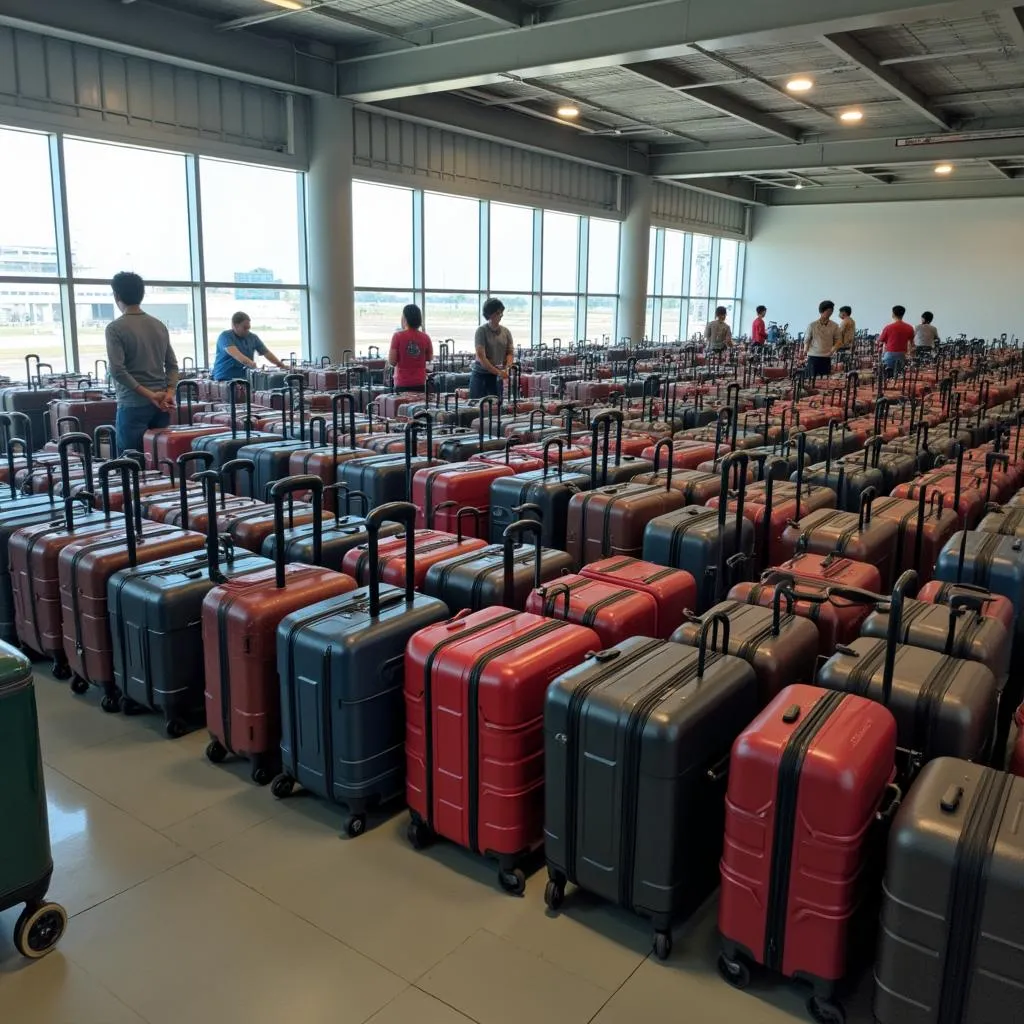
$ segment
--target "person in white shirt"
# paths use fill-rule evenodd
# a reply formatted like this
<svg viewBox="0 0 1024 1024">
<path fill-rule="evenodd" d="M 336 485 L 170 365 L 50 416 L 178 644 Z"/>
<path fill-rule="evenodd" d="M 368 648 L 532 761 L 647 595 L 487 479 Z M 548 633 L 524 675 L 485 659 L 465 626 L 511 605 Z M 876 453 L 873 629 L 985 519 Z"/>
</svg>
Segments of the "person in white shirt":
<svg viewBox="0 0 1024 1024">
<path fill-rule="evenodd" d="M 728 311 L 726 307 L 718 306 L 715 312 L 715 319 L 708 323 L 704 332 L 704 338 L 708 353 L 720 354 L 727 350 L 732 344 L 732 335 L 731 328 L 726 321 Z"/>
<path fill-rule="evenodd" d="M 926 358 L 933 354 L 939 340 L 939 333 L 933 324 L 934 315 L 930 310 L 921 314 L 921 323 L 915 327 L 913 342 L 913 347 L 915 358 Z"/>
<path fill-rule="evenodd" d="M 804 343 L 808 365 L 811 377 L 828 376 L 831 372 L 832 355 L 841 339 L 841 327 L 831 318 L 836 306 L 831 300 L 824 300 L 819 305 L 819 317 L 810 323 L 805 334 Z"/>
</svg>

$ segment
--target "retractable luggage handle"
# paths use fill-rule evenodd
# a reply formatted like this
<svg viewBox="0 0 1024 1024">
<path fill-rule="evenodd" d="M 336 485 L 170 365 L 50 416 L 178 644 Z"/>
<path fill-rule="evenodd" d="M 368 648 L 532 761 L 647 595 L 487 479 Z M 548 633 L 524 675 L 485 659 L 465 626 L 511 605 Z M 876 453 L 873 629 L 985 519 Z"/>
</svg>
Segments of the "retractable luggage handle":
<svg viewBox="0 0 1024 1024">
<path fill-rule="evenodd" d="M 311 450 L 320 447 L 328 447 L 329 443 L 328 439 L 326 417 L 320 415 L 310 416 L 309 423 L 309 443 Z M 316 445 L 314 427 L 319 425 L 320 431 L 320 444 Z"/>
<path fill-rule="evenodd" d="M 749 458 L 745 452 L 733 452 L 722 458 L 721 477 L 721 494 L 718 519 L 719 545 L 718 562 L 715 568 L 715 586 L 714 591 L 716 599 L 720 601 L 725 589 L 723 585 L 728 569 L 738 562 L 746 559 L 749 555 L 741 550 L 744 519 L 743 513 L 749 462 Z M 729 478 L 734 465 L 737 472 L 737 504 L 735 530 L 736 553 L 726 559 L 726 526 L 728 515 L 729 493 Z"/>
<path fill-rule="evenodd" d="M 230 460 L 223 464 L 219 472 L 220 498 L 222 509 L 226 507 L 226 494 L 230 483 L 234 494 L 233 488 L 237 473 L 247 473 L 249 477 L 249 487 L 254 505 L 257 500 L 254 495 L 255 485 L 255 462 L 251 459 L 240 458 Z"/>
<path fill-rule="evenodd" d="M 570 621 L 570 615 L 571 593 L 569 585 L 563 582 L 559 582 L 547 587 L 536 588 L 543 601 L 542 614 L 552 618 L 558 618 L 556 606 L 559 597 L 564 597 L 564 621 Z"/>
<path fill-rule="evenodd" d="M 189 379 L 178 381 L 175 390 L 175 403 L 178 410 L 180 420 L 181 398 L 182 394 L 185 394 L 186 412 L 186 426 L 193 426 L 193 396 L 198 402 L 199 394 L 199 389 L 197 381 Z"/>
<path fill-rule="evenodd" d="M 275 566 L 275 581 L 277 589 L 284 589 L 286 585 L 285 568 L 285 544 L 284 499 L 298 491 L 312 491 L 313 525 L 312 533 L 313 541 L 312 564 L 319 566 L 322 560 L 322 527 L 323 523 L 322 506 L 323 481 L 316 475 L 298 475 L 275 481 L 270 488 L 270 495 L 274 508 Z"/>
<path fill-rule="evenodd" d="M 463 542 L 463 527 L 462 522 L 465 517 L 470 516 L 474 519 L 475 527 L 478 534 L 480 530 L 480 518 L 484 511 L 476 507 L 468 506 L 458 507 L 458 503 L 453 500 L 449 500 L 436 505 L 429 513 L 429 520 L 428 527 L 432 529 L 436 511 L 444 509 L 457 508 L 456 516 L 457 542 L 460 546 Z M 513 511 L 518 511 L 525 509 L 541 511 L 537 505 L 530 504 L 516 507 Z"/>
<path fill-rule="evenodd" d="M 882 449 L 885 443 L 883 438 L 877 434 L 869 438 L 865 442 L 863 446 L 864 456 L 864 471 L 871 467 L 876 469 L 879 467 Z"/>
<path fill-rule="evenodd" d="M 985 458 L 987 479 L 986 486 L 986 507 L 991 503 L 992 489 L 994 478 L 995 465 L 1002 465 L 1005 472 L 1009 471 L 1010 460 L 1007 454 L 994 451 L 986 453 L 986 460 Z"/>
<path fill-rule="evenodd" d="M 877 497 L 877 492 L 876 488 L 869 486 L 864 489 L 860 495 L 858 519 L 858 532 L 863 533 L 867 527 L 871 524 L 873 502 Z"/>
<path fill-rule="evenodd" d="M 400 523 L 405 529 L 405 579 L 404 598 L 407 606 L 415 601 L 415 521 L 418 510 L 416 505 L 409 502 L 392 502 L 377 507 L 368 514 L 365 520 L 368 537 L 367 549 L 369 577 L 369 614 L 371 618 L 378 618 L 381 610 L 380 591 L 379 532 L 381 524 L 388 521 Z"/>
<path fill-rule="evenodd" d="M 485 407 L 487 415 L 487 436 L 491 437 L 495 437 L 494 428 L 494 411 L 495 401 L 493 396 L 485 396 L 479 400 L 479 424 L 478 429 L 479 449 L 482 453 L 485 440 L 484 421 Z M 500 402 L 499 404 L 499 426 L 500 424 Z"/>
<path fill-rule="evenodd" d="M 657 483 L 657 478 L 660 471 L 661 452 L 667 449 L 668 455 L 668 460 L 666 474 L 666 492 L 671 491 L 671 485 L 674 467 L 673 463 L 674 457 L 674 444 L 672 438 L 663 438 L 654 445 L 653 462 L 654 483 Z"/>
<path fill-rule="evenodd" d="M 797 461 L 795 507 L 794 519 L 799 522 L 801 509 L 801 497 L 803 485 L 805 461 L 806 459 L 806 432 L 802 429 L 797 435 Z"/>
<path fill-rule="evenodd" d="M 955 648 L 957 621 L 962 613 L 969 611 L 974 611 L 978 622 L 982 619 L 984 606 L 991 599 L 975 594 L 963 592 L 951 595 L 948 603 L 949 609 L 949 619 L 948 630 L 943 653 L 948 656 L 952 656 Z"/>
<path fill-rule="evenodd" d="M 305 389 L 306 383 L 305 378 L 302 374 L 294 373 L 285 376 L 285 383 L 288 389 L 290 410 L 292 414 L 291 419 L 292 428 L 294 428 L 294 403 L 297 392 L 299 411 L 299 440 L 305 441 L 306 436 L 305 429 L 306 425 L 305 404 Z"/>
<path fill-rule="evenodd" d="M 514 565 L 513 561 L 515 541 L 517 536 L 522 533 L 532 533 L 534 537 L 535 549 L 534 574 L 534 589 L 541 587 L 542 551 L 542 539 L 541 524 L 534 520 L 520 520 L 509 525 L 503 532 L 503 602 L 506 607 L 513 608 L 515 600 Z"/>
<path fill-rule="evenodd" d="M 20 424 L 21 428 L 19 435 L 26 441 L 29 449 L 34 448 L 34 440 L 31 421 L 29 417 L 26 413 L 19 411 L 14 411 L 7 414 L 11 422 L 11 430 L 15 429 L 15 424 Z"/>
<path fill-rule="evenodd" d="M 81 502 L 85 507 L 87 511 L 91 510 L 94 499 L 94 492 L 82 490 L 75 493 L 64 498 L 64 505 L 65 527 L 66 531 L 69 535 L 74 533 L 74 516 L 73 509 L 76 502 Z"/>
<path fill-rule="evenodd" d="M 420 426 L 424 421 L 415 417 L 412 421 L 406 425 L 404 430 L 405 450 L 405 496 L 411 498 L 412 490 L 413 470 L 412 466 L 413 454 L 418 449 L 418 438 Z M 426 420 L 427 424 L 428 438 L 432 437 L 429 425 L 431 421 L 429 416 Z M 428 466 L 431 460 L 428 452 Z"/>
<path fill-rule="evenodd" d="M 780 464 L 788 468 L 788 461 L 780 456 L 765 460 L 763 469 L 765 488 L 765 512 L 762 522 L 762 544 L 766 561 L 770 559 L 771 535 L 771 516 L 774 498 L 774 474 L 771 468 Z"/>
<path fill-rule="evenodd" d="M 616 451 L 615 466 L 620 465 L 623 422 L 623 414 L 617 410 L 607 410 L 592 419 L 592 437 L 591 470 L 592 483 L 594 487 L 605 486 L 607 482 L 610 448 L 611 426 L 615 422 L 616 432 Z M 599 485 L 597 474 L 597 454 L 599 445 L 602 450 L 601 476 Z"/>
<path fill-rule="evenodd" d="M 72 415 L 59 417 L 56 422 L 56 435 L 57 439 L 63 436 L 62 425 L 67 424 L 71 425 L 69 432 L 81 432 L 81 422 L 79 418 Z"/>
<path fill-rule="evenodd" d="M 356 449 L 355 406 L 355 397 L 350 391 L 339 391 L 332 396 L 331 404 L 332 424 L 332 452 L 335 464 L 337 463 L 338 451 L 338 441 L 341 417 L 346 415 L 345 410 L 347 404 L 348 431 L 350 448 Z"/>
<path fill-rule="evenodd" d="M 133 568 L 137 565 L 137 541 L 142 539 L 142 528 L 141 513 L 138 506 L 138 486 L 139 466 L 133 459 L 123 457 L 105 462 L 99 470 L 105 517 L 108 521 L 112 518 L 109 500 L 109 478 L 112 473 L 119 472 L 121 477 L 128 565 Z"/>
<path fill-rule="evenodd" d="M 188 529 L 190 524 L 188 506 L 188 466 L 193 462 L 201 464 L 203 468 L 200 472 L 209 470 L 213 462 L 213 456 L 210 452 L 190 450 L 178 457 L 177 462 L 179 473 L 178 487 L 179 491 L 179 503 L 182 515 L 181 520 L 183 528 Z M 203 483 L 204 493 L 207 488 Z"/>
<path fill-rule="evenodd" d="M 229 412 L 231 419 L 231 435 L 233 439 L 237 439 L 237 392 L 241 391 L 244 399 L 245 425 L 245 440 L 251 440 L 251 424 L 252 418 L 251 395 L 251 386 L 248 380 L 236 379 L 231 382 L 228 395 L 229 407 Z"/>
<path fill-rule="evenodd" d="M 702 678 L 705 673 L 708 649 L 709 635 L 712 653 L 717 653 L 718 633 L 718 625 L 722 626 L 722 642 L 721 653 L 727 656 L 731 626 L 728 616 L 723 612 L 719 612 L 702 619 L 698 640 L 698 656 L 697 679 Z"/>
<path fill-rule="evenodd" d="M 71 495 L 70 467 L 68 455 L 69 448 L 76 447 L 80 449 L 83 463 L 85 479 L 88 487 L 93 485 L 92 440 L 87 433 L 80 432 L 71 432 L 62 436 L 57 444 L 60 467 L 62 493 L 66 497 Z"/>
<path fill-rule="evenodd" d="M 549 451 L 552 446 L 556 446 L 558 450 L 557 465 L 557 474 L 560 480 L 563 472 L 563 450 L 564 442 L 561 437 L 553 437 L 544 442 L 542 448 L 543 469 L 542 474 L 542 479 L 546 480 L 548 478 L 549 466 Z"/>
<path fill-rule="evenodd" d="M 199 481 L 204 490 L 207 512 L 207 530 L 206 534 L 207 568 L 208 576 L 213 584 L 218 585 L 227 581 L 227 577 L 220 572 L 219 563 L 219 550 L 223 543 L 225 553 L 229 560 L 233 557 L 233 546 L 229 538 L 219 538 L 217 516 L 217 490 L 222 476 L 215 470 L 207 469 L 196 473 L 193 479 Z"/>
</svg>

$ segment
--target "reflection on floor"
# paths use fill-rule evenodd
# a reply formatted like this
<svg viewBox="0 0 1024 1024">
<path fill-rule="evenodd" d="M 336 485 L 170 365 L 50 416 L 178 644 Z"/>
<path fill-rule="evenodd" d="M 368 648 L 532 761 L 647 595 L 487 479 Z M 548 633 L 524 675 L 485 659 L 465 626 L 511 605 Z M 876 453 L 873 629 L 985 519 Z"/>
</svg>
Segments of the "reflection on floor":
<svg viewBox="0 0 1024 1024">
<path fill-rule="evenodd" d="M 73 916 L 58 951 L 31 965 L 18 957 L 10 940 L 17 911 L 0 914 L 0 1021 L 16 1024 L 345 1024 L 589 1024 L 624 1024 L 675 1019 L 704 1024 L 786 1024 L 807 1020 L 804 990 L 759 977 L 746 994 L 729 989 L 716 975 L 715 902 L 677 930 L 672 958 L 666 965 L 649 958 L 650 934 L 642 922 L 583 894 L 570 892 L 563 914 L 550 918 L 543 905 L 543 871 L 531 876 L 524 899 L 499 891 L 492 866 L 446 844 L 418 854 L 405 841 L 406 814 L 397 812 L 372 819 L 367 834 L 353 841 L 338 837 L 340 812 L 301 794 L 281 803 L 249 781 L 243 764 L 214 766 L 203 758 L 204 733 L 167 741 L 153 719 L 104 715 L 94 694 L 79 699 L 41 672 L 37 684 L 56 868 L 52 894 Z M 850 1024 L 870 1022 L 870 980 L 864 977 L 846 1003 Z"/>
</svg>

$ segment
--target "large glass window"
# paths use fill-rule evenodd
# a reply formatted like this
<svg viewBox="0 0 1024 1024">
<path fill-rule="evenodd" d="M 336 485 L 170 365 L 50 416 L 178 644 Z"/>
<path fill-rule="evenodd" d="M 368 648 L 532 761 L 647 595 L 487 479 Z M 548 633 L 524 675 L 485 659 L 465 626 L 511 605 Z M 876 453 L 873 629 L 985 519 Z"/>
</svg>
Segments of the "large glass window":
<svg viewBox="0 0 1024 1024">
<path fill-rule="evenodd" d="M 533 290 L 533 238 L 534 214 L 530 208 L 494 203 L 490 203 L 489 239 L 490 257 L 490 289 L 497 292 L 506 290 L 528 292 Z"/>
<path fill-rule="evenodd" d="M 358 181 L 353 183 L 354 280 L 357 289 L 380 287 L 384 288 L 413 289 L 413 194 L 411 190 L 378 185 Z"/>
<path fill-rule="evenodd" d="M 736 286 L 739 250 L 739 243 L 734 240 L 722 239 L 719 244 L 718 273 L 717 290 L 720 295 L 732 296 L 736 294 Z"/>
<path fill-rule="evenodd" d="M 574 293 L 578 291 L 577 278 L 579 238 L 579 217 L 545 210 L 543 217 L 543 261 L 542 288 L 545 293 Z"/>
<path fill-rule="evenodd" d="M 683 295 L 683 281 L 685 242 L 685 234 L 667 229 L 665 233 L 664 268 L 662 291 L 662 295 L 679 296 Z"/>
<path fill-rule="evenodd" d="M 453 339 L 455 351 L 472 351 L 475 331 L 482 322 L 480 310 L 482 304 L 479 293 L 427 293 L 424 311 L 424 328 L 434 341 Z"/>
<path fill-rule="evenodd" d="M 42 363 L 50 366 L 58 373 L 65 369 L 64 341 L 62 319 L 62 300 L 60 288 L 54 284 L 13 282 L 5 283 L 0 278 L 0 374 L 22 382 L 26 377 L 25 356 L 30 353 L 38 355 Z"/>
<path fill-rule="evenodd" d="M 614 297 L 606 296 L 588 296 L 586 308 L 586 338 L 595 341 L 609 340 L 614 336 L 617 307 L 617 301 Z"/>
<path fill-rule="evenodd" d="M 0 276 L 58 276 L 57 251 L 48 137 L 40 134 L 0 129 L 0 272 Z"/>
<path fill-rule="evenodd" d="M 618 292 L 618 266 L 620 225 L 616 222 L 591 218 L 589 225 L 589 247 L 587 292 L 612 295 Z"/>
<path fill-rule="evenodd" d="M 384 352 L 389 345 L 392 335 L 401 328 L 402 308 L 413 301 L 412 292 L 357 291 L 354 298 L 355 312 L 355 328 L 354 345 L 357 352 L 365 352 L 369 345 L 376 345 Z M 426 321 L 424 327 L 433 338 L 438 333 Z"/>
<path fill-rule="evenodd" d="M 692 296 L 708 297 L 711 293 L 711 276 L 712 238 L 700 235 L 694 235 L 690 268 L 690 282 L 689 291 Z"/>
<path fill-rule="evenodd" d="M 565 347 L 576 339 L 576 296 L 545 296 L 542 301 L 541 319 L 542 323 L 541 337 L 544 343 L 550 345 L 558 338 Z"/>
<path fill-rule="evenodd" d="M 480 203 L 475 200 L 431 193 L 425 193 L 424 200 L 425 285 L 427 289 L 455 290 L 460 289 L 476 291 L 479 286 L 479 219 Z"/>
<path fill-rule="evenodd" d="M 656 341 L 665 341 L 669 343 L 676 343 L 680 338 L 680 319 L 683 302 L 681 298 L 675 297 L 665 297 L 662 302 L 662 311 L 660 336 Z"/>
<path fill-rule="evenodd" d="M 517 347 L 530 347 L 532 332 L 532 323 L 533 299 L 532 295 L 511 295 L 503 293 L 501 297 L 506 308 L 502 323 L 510 332 Z"/>
</svg>

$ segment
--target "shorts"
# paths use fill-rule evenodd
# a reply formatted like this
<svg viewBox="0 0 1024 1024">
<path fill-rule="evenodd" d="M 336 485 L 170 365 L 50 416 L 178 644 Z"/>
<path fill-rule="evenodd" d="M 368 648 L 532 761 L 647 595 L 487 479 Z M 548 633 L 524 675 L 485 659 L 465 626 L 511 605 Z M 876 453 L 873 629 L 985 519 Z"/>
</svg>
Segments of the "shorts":
<svg viewBox="0 0 1024 1024">
<path fill-rule="evenodd" d="M 807 360 L 808 366 L 811 376 L 815 377 L 820 376 L 828 376 L 831 372 L 831 365 L 832 361 L 830 356 L 818 356 L 810 355 Z"/>
</svg>

